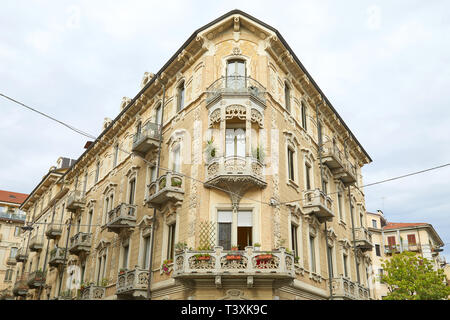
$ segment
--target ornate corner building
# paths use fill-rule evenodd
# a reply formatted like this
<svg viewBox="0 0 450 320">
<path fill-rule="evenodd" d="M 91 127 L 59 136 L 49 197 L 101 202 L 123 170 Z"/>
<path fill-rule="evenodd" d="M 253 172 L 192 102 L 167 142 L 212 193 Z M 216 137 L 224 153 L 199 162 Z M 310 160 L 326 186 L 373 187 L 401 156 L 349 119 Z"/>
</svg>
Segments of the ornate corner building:
<svg viewBox="0 0 450 320">
<path fill-rule="evenodd" d="M 26 257 L 19 261 L 21 273 L 18 278 L 24 285 L 15 294 L 22 299 L 356 299 L 370 299 L 373 295 L 369 284 L 372 243 L 367 227 L 361 168 L 372 160 L 276 29 L 241 11 L 234 10 L 195 31 L 157 74 L 145 73 L 139 93 L 132 99 L 124 98 L 118 116 L 113 120 L 106 120 L 101 134 L 76 161 L 61 158 L 57 167 L 53 167 L 21 206 L 28 214 L 29 229 L 21 249 Z"/>
</svg>

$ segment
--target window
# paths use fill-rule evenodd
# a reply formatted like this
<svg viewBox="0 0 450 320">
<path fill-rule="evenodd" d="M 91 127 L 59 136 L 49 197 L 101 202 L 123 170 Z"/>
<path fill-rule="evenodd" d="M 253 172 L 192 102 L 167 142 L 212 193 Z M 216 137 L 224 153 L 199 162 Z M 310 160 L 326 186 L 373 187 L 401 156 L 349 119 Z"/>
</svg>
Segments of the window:
<svg viewBox="0 0 450 320">
<path fill-rule="evenodd" d="M 184 108 L 185 90 L 185 85 L 184 81 L 178 86 L 177 91 L 178 89 L 177 111 L 177 112 L 183 109 Z"/>
<path fill-rule="evenodd" d="M 360 226 L 361 228 L 364 227 L 364 217 L 363 212 L 360 212 Z"/>
<path fill-rule="evenodd" d="M 152 182 L 156 181 L 157 177 L 156 178 L 157 170 L 156 166 L 153 167 L 151 167 L 150 172 L 151 170 L 150 177 L 150 182 Z"/>
<path fill-rule="evenodd" d="M 97 183 L 99 178 L 100 168 L 100 162 L 98 161 L 96 165 L 95 181 L 95 183 Z"/>
<path fill-rule="evenodd" d="M 415 234 L 409 234 L 408 236 L 407 234 L 408 245 L 416 245 L 416 241 Z"/>
<path fill-rule="evenodd" d="M 311 190 L 311 166 L 307 163 L 305 163 L 305 170 L 306 186 L 306 190 Z"/>
<path fill-rule="evenodd" d="M 333 262 L 333 248 L 332 246 L 328 246 L 327 250 L 328 250 L 329 267 L 330 271 L 330 278 L 332 278 L 334 277 Z"/>
<path fill-rule="evenodd" d="M 292 250 L 294 253 L 294 257 L 299 256 L 298 245 L 298 241 L 297 236 L 298 226 L 293 224 L 291 224 L 291 228 Z"/>
<path fill-rule="evenodd" d="M 342 196 L 340 192 L 339 191 L 338 198 L 338 211 L 340 220 L 343 220 L 342 203 Z"/>
<path fill-rule="evenodd" d="M 175 231 L 176 223 L 174 223 L 168 226 L 168 238 L 167 255 L 167 259 L 173 261 L 174 257 L 174 253 L 175 237 Z"/>
<path fill-rule="evenodd" d="M 178 144 L 173 150 L 173 159 L 172 170 L 176 172 L 180 172 L 180 145 Z"/>
<path fill-rule="evenodd" d="M 304 103 L 302 101 L 301 106 L 301 110 L 302 122 L 302 126 L 306 131 L 307 129 L 307 122 L 306 107 Z"/>
<path fill-rule="evenodd" d="M 227 62 L 226 79 L 226 87 L 229 88 L 237 89 L 245 87 L 246 67 L 245 62 L 242 60 L 231 60 Z"/>
<path fill-rule="evenodd" d="M 223 247 L 225 251 L 226 250 L 230 250 L 231 248 L 231 242 L 232 220 L 232 211 L 219 211 L 218 214 L 218 245 Z"/>
<path fill-rule="evenodd" d="M 114 149 L 114 158 L 113 167 L 116 167 L 117 165 L 118 159 L 119 147 L 117 144 Z"/>
<path fill-rule="evenodd" d="M 93 213 L 93 209 L 91 209 L 90 211 L 89 209 L 88 218 L 88 224 L 87 233 L 90 233 L 91 231 L 92 221 Z"/>
<path fill-rule="evenodd" d="M 315 237 L 311 235 L 310 234 L 310 239 L 309 237 L 310 243 L 310 247 L 311 265 L 311 270 L 314 274 L 316 271 L 316 265 L 315 248 Z"/>
<path fill-rule="evenodd" d="M 15 228 L 14 235 L 15 237 L 19 237 L 21 234 L 21 228 L 17 226 Z"/>
<path fill-rule="evenodd" d="M 293 181 L 295 180 L 294 171 L 294 151 L 290 148 L 288 147 L 287 151 L 288 157 L 288 168 L 289 180 Z"/>
<path fill-rule="evenodd" d="M 241 128 L 236 128 L 238 129 L 226 129 L 226 155 L 227 157 L 234 156 L 245 157 L 245 153 L 246 145 L 245 141 L 246 139 L 246 133 L 245 129 Z"/>
<path fill-rule="evenodd" d="M 129 204 L 134 204 L 135 200 L 135 193 L 136 179 L 134 178 L 129 181 Z"/>
<path fill-rule="evenodd" d="M 10 254 L 10 258 L 14 258 L 16 256 L 18 249 L 17 247 L 11 247 Z"/>
<path fill-rule="evenodd" d="M 122 268 L 127 269 L 128 269 L 128 262 L 129 250 L 129 246 L 128 241 L 127 243 L 123 245 L 123 249 L 122 264 Z"/>
<path fill-rule="evenodd" d="M 7 269 L 5 275 L 4 281 L 7 282 L 11 281 L 12 280 L 13 270 L 11 269 Z"/>
<path fill-rule="evenodd" d="M 381 256 L 381 255 L 380 245 L 379 244 L 375 244 L 376 257 L 377 256 Z"/>
<path fill-rule="evenodd" d="M 322 124 L 319 120 L 318 127 L 318 140 L 319 148 L 322 148 L 323 141 L 322 134 Z"/>
<path fill-rule="evenodd" d="M 162 124 L 162 107 L 161 102 L 156 109 L 156 113 L 155 120 L 156 124 Z"/>
<path fill-rule="evenodd" d="M 83 191 L 83 195 L 84 194 L 86 193 L 87 183 L 88 178 L 88 174 L 86 171 L 84 179 Z"/>
<path fill-rule="evenodd" d="M 290 98 L 290 89 L 287 83 L 285 83 L 285 104 L 286 110 L 290 112 L 291 111 Z"/>
<path fill-rule="evenodd" d="M 253 241 L 252 240 L 252 211 L 238 211 L 237 222 L 238 220 L 237 233 L 237 243 L 239 250 L 244 250 L 246 246 L 251 246 Z"/>
<path fill-rule="evenodd" d="M 324 193 L 327 194 L 328 194 L 328 182 L 325 180 L 323 180 L 323 183 L 322 188 Z"/>
<path fill-rule="evenodd" d="M 150 249 L 151 243 L 149 235 L 148 237 L 143 237 L 144 243 L 143 250 L 144 248 L 143 255 L 143 265 L 144 269 L 148 269 L 149 267 Z"/>
<path fill-rule="evenodd" d="M 372 220 L 372 226 L 373 228 L 377 228 L 377 220 L 373 219 Z"/>
<path fill-rule="evenodd" d="M 345 277 L 348 278 L 348 257 L 345 253 L 343 256 L 343 260 L 344 274 Z"/>
</svg>

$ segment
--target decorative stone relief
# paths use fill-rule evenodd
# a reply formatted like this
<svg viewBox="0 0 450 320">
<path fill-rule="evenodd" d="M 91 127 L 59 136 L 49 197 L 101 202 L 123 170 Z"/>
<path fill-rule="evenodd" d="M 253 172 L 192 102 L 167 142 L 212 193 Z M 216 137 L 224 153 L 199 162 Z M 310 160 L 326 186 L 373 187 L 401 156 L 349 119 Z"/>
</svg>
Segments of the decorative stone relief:
<svg viewBox="0 0 450 320">
<path fill-rule="evenodd" d="M 241 120 L 246 120 L 246 109 L 244 106 L 238 105 L 232 105 L 227 107 L 226 106 L 225 114 L 226 120 L 236 118 L 236 117 Z"/>
<path fill-rule="evenodd" d="M 263 115 L 257 110 L 253 108 L 251 110 L 251 121 L 257 123 L 261 129 L 262 127 L 263 129 Z"/>
</svg>

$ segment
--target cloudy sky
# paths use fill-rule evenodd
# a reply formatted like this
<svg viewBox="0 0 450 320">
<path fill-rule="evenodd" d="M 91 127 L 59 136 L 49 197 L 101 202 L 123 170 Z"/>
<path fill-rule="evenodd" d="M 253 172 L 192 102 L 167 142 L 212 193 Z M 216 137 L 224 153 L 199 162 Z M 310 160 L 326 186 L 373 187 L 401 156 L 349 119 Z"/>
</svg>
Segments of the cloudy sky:
<svg viewBox="0 0 450 320">
<path fill-rule="evenodd" d="M 363 167 L 364 183 L 370 183 L 450 162 L 450 114 L 448 89 L 450 85 L 450 21 L 448 17 L 449 1 L 241 1 L 3 1 L 0 16 L 0 92 L 28 104 L 95 135 L 99 134 L 104 117 L 116 118 L 122 96 L 135 97 L 144 71 L 156 73 L 195 30 L 232 9 L 240 9 L 278 29 L 372 158 L 374 163 Z M 78 158 L 87 139 L 0 97 L 0 139 L 3 153 L 0 159 L 0 189 L 29 193 L 59 156 Z M 448 247 L 444 252 L 450 261 L 450 166 L 442 169 L 400 180 L 366 188 L 366 207 L 370 212 L 381 208 L 389 221 L 414 222 L 428 222 L 432 224 Z"/>
</svg>

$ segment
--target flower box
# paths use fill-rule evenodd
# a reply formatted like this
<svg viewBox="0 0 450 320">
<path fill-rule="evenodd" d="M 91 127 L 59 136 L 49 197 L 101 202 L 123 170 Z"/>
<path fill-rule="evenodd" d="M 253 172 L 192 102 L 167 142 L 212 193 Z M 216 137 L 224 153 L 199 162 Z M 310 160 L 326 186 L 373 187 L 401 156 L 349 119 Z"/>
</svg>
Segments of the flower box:
<svg viewBox="0 0 450 320">
<path fill-rule="evenodd" d="M 226 258 L 228 260 L 241 260 L 242 258 L 242 256 L 240 255 L 227 255 Z"/>
<path fill-rule="evenodd" d="M 264 254 L 256 256 L 256 260 L 269 260 L 273 258 L 273 255 L 271 254 Z"/>
</svg>

